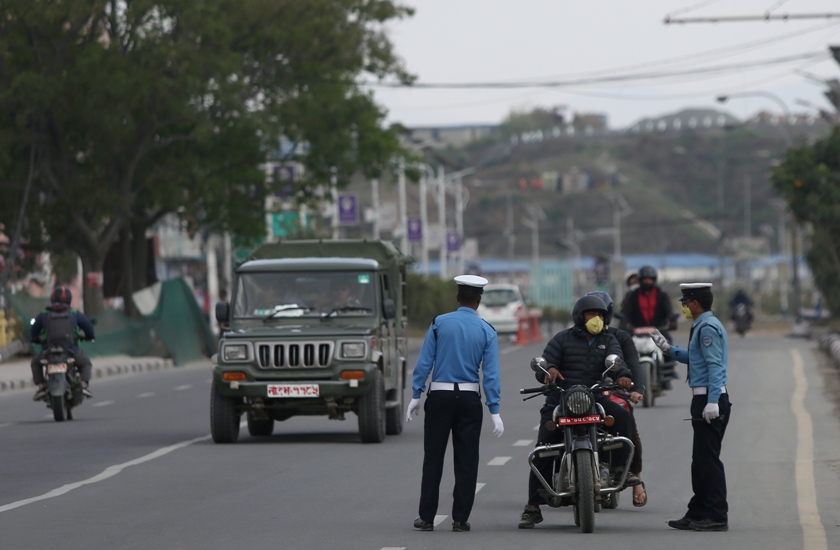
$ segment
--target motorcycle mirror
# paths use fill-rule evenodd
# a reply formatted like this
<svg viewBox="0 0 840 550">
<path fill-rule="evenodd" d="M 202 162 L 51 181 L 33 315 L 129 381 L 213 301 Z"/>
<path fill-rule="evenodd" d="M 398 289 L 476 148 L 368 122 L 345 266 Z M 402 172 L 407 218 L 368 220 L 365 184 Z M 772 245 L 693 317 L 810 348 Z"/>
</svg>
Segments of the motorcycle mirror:
<svg viewBox="0 0 840 550">
<path fill-rule="evenodd" d="M 606 368 L 607 366 L 607 371 L 616 371 L 620 369 L 621 365 L 621 358 L 616 354 L 611 354 L 606 357 L 605 364 Z"/>
<path fill-rule="evenodd" d="M 539 356 L 533 358 L 530 363 L 530 367 L 535 373 L 542 372 L 548 375 L 548 365 L 546 360 L 543 356 Z"/>
</svg>

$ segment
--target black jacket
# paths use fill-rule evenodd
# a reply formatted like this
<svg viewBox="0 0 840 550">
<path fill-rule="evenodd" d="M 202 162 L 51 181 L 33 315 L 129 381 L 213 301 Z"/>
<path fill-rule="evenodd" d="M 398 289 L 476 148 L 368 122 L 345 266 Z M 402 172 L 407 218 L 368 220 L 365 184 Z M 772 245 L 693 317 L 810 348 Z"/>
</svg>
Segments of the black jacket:
<svg viewBox="0 0 840 550">
<path fill-rule="evenodd" d="M 605 330 L 594 338 L 591 342 L 587 342 L 586 338 L 581 329 L 576 326 L 557 333 L 547 344 L 543 354 L 549 366 L 557 368 L 564 378 L 558 385 L 565 389 L 569 388 L 575 385 L 584 385 L 588 387 L 600 381 L 605 368 L 605 360 L 608 355 L 615 354 L 622 357 L 622 350 L 616 338 Z M 626 366 L 622 366 L 620 370 L 610 375 L 613 379 L 624 377 L 632 378 L 632 373 Z M 558 395 L 548 395 L 546 405 L 557 405 L 560 401 Z M 535 377 L 539 383 L 543 383 L 546 375 L 540 371 Z"/>
<path fill-rule="evenodd" d="M 631 335 L 627 332 L 616 327 L 609 326 L 606 331 L 614 336 L 620 345 L 625 363 L 631 372 L 633 380 L 638 383 L 644 379 L 639 356 Z M 634 388 L 633 390 L 643 394 L 642 388 Z"/>
<path fill-rule="evenodd" d="M 657 301 L 652 322 L 648 323 L 642 314 L 641 308 L 639 304 L 639 295 L 643 290 L 640 288 L 635 290 L 627 296 L 622 305 L 621 315 L 622 323 L 621 328 L 630 331 L 634 328 L 641 327 L 652 326 L 662 330 L 667 330 L 670 323 L 670 318 L 672 311 L 671 300 L 667 293 L 657 286 Z"/>
</svg>

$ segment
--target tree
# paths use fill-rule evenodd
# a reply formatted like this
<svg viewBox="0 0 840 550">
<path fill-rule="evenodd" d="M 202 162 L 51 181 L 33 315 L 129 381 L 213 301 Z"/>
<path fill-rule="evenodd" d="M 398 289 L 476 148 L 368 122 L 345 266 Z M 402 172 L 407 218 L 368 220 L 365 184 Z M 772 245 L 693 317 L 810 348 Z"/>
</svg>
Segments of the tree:
<svg viewBox="0 0 840 550">
<path fill-rule="evenodd" d="M 828 136 L 810 145 L 796 146 L 789 149 L 783 163 L 774 169 L 772 179 L 774 187 L 787 201 L 793 214 L 799 222 L 810 222 L 813 226 L 813 234 L 807 258 L 817 286 L 824 297 L 828 308 L 836 315 L 840 310 L 840 125 Z"/>
<path fill-rule="evenodd" d="M 0 0 L 0 181 L 19 182 L 31 150 L 35 157 L 35 182 L 40 200 L 28 211 L 28 239 L 38 241 L 45 232 L 48 248 L 70 248 L 80 256 L 85 273 L 101 271 L 106 253 L 119 238 L 123 246 L 123 293 L 130 309 L 137 266 L 144 266 L 145 230 L 167 213 L 176 212 L 193 228 L 230 230 L 247 237 L 263 233 L 263 198 L 273 190 L 258 166 L 281 137 L 307 146 L 297 148 L 295 159 L 307 165 L 309 177 L 299 185 L 303 198 L 335 168 L 343 182 L 359 170 L 375 175 L 400 148 L 396 132 L 383 128 L 384 111 L 357 85 L 360 73 L 411 81 L 383 31 L 384 23 L 412 12 L 387 0 Z M 102 306 L 101 288 L 86 289 L 85 310 L 94 315 Z"/>
</svg>

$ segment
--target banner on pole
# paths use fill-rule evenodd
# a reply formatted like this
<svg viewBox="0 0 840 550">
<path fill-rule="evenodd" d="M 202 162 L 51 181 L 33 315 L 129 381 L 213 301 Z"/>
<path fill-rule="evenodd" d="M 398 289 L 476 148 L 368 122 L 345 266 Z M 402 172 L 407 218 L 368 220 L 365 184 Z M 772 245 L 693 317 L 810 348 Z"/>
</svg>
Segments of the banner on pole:
<svg viewBox="0 0 840 550">
<path fill-rule="evenodd" d="M 418 218 L 409 218 L 407 221 L 407 225 L 408 241 L 413 243 L 422 242 L 423 238 L 423 233 L 422 220 Z"/>
<path fill-rule="evenodd" d="M 456 232 L 446 232 L 446 248 L 448 253 L 455 253 L 459 252 L 460 248 L 460 235 Z"/>
<path fill-rule="evenodd" d="M 350 194 L 345 195 L 340 195 L 338 198 L 338 223 L 341 225 L 358 225 L 359 215 L 357 196 Z"/>
</svg>

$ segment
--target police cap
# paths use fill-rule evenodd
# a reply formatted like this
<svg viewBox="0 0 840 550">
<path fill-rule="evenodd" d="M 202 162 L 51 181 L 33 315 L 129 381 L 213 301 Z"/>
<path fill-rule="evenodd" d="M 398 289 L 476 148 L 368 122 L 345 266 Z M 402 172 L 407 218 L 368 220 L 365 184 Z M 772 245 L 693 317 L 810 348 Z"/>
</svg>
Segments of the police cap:
<svg viewBox="0 0 840 550">
<path fill-rule="evenodd" d="M 680 300 L 681 302 L 690 299 L 696 299 L 702 296 L 710 295 L 711 291 L 712 283 L 685 283 L 680 285 L 680 289 L 682 293 Z"/>
<path fill-rule="evenodd" d="M 454 278 L 455 282 L 460 286 L 469 287 L 477 289 L 483 294 L 483 289 L 485 285 L 487 285 L 489 281 L 485 278 L 479 276 L 473 275 L 459 275 Z"/>
</svg>

